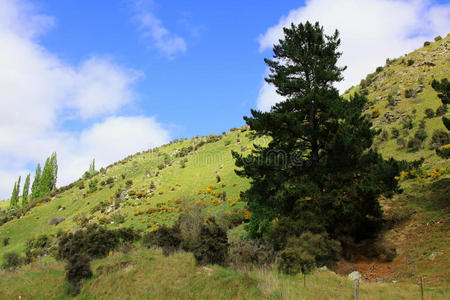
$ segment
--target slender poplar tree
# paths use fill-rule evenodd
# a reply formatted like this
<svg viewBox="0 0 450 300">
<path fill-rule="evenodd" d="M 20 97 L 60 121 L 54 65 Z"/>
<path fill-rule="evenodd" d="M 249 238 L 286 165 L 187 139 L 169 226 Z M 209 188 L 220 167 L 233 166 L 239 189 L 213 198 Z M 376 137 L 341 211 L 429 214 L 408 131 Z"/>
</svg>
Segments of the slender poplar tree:
<svg viewBox="0 0 450 300">
<path fill-rule="evenodd" d="M 30 184 L 30 174 L 28 174 L 25 181 L 23 189 L 22 198 L 22 205 L 25 205 L 28 201 L 29 190 Z"/>
<path fill-rule="evenodd" d="M 39 163 L 38 164 L 35 173 L 35 174 L 31 190 L 31 199 L 35 199 L 39 197 L 40 184 L 41 178 L 41 167 Z"/>
</svg>

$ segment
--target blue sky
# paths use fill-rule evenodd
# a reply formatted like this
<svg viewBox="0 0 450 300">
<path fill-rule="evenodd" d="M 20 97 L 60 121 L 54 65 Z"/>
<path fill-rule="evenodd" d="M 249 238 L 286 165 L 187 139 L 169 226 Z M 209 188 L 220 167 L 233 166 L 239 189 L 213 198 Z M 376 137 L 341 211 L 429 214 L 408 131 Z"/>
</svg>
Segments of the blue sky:
<svg viewBox="0 0 450 300">
<path fill-rule="evenodd" d="M 73 1 L 63 0 L 61 1 L 36 1 L 35 5 L 56 18 L 56 23 L 53 29 L 40 39 L 41 44 L 64 60 L 72 64 L 76 64 L 92 55 L 105 54 L 112 56 L 113 60 L 122 65 L 141 71 L 145 75 L 137 81 L 135 89 L 139 96 L 135 106 L 126 108 L 132 113 L 138 113 L 156 115 L 159 121 L 169 126 L 173 137 L 187 137 L 221 132 L 235 126 L 243 125 L 242 115 L 249 113 L 250 108 L 254 108 L 265 66 L 263 60 L 271 51 L 259 52 L 258 36 L 271 25 L 276 24 L 280 16 L 302 3 L 298 1 L 282 1 L 274 7 L 272 1 L 160 1 L 147 6 L 162 21 L 167 30 L 183 38 L 186 43 L 186 51 L 175 53 L 172 58 L 152 45 L 152 41 L 143 38 L 136 19 L 132 1 Z"/>
<path fill-rule="evenodd" d="M 243 115 L 248 115 L 252 108 L 267 110 L 275 103 L 283 100 L 262 80 L 268 72 L 262 58 L 271 56 L 271 48 L 282 36 L 282 28 L 292 22 L 319 21 L 328 32 L 337 28 L 341 31 L 343 55 L 339 64 L 348 66 L 344 81 L 336 85 L 342 92 L 379 66 L 388 58 L 398 57 L 421 46 L 425 40 L 431 40 L 437 35 L 446 36 L 450 27 L 450 1 L 416 0 L 343 0 L 275 1 L 258 0 L 241 1 L 83 0 L 0 0 L 0 134 L 0 199 L 9 198 L 15 179 L 25 176 L 54 151 L 58 152 L 59 170 L 58 185 L 66 184 L 78 179 L 94 157 L 98 167 L 107 165 L 128 155 L 166 143 L 175 138 L 215 134 L 243 125 Z"/>
</svg>

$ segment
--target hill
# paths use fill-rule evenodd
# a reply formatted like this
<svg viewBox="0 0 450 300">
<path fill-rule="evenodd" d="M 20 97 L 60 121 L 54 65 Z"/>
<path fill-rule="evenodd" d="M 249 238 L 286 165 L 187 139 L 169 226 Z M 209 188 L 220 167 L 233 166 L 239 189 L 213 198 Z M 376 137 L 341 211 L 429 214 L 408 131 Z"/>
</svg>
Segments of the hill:
<svg viewBox="0 0 450 300">
<path fill-rule="evenodd" d="M 301 297 L 314 297 L 343 299 L 352 294 L 352 283 L 342 276 L 358 269 L 365 280 L 361 288 L 362 298 L 409 299 L 416 297 L 418 290 L 415 284 L 418 276 L 425 276 L 426 293 L 436 299 L 447 296 L 450 265 L 449 252 L 450 162 L 436 155 L 431 142 L 434 130 L 444 129 L 440 116 L 425 117 L 427 108 L 437 112 L 440 102 L 431 86 L 431 80 L 448 77 L 450 66 L 450 35 L 403 57 L 391 60 L 346 93 L 346 97 L 356 92 L 366 94 L 370 101 L 367 112 L 376 127 L 382 130 L 374 146 L 385 156 L 409 161 L 424 158 L 422 174 L 402 174 L 401 183 L 404 192 L 391 199 L 381 199 L 385 216 L 385 228 L 376 241 L 355 246 L 354 257 L 340 261 L 335 271 L 340 275 L 329 272 L 317 272 L 309 278 L 307 289 L 302 289 L 302 278 L 279 275 L 274 268 L 237 270 L 215 266 L 207 267 L 196 267 L 191 254 L 181 253 L 165 258 L 157 250 L 138 248 L 126 253 L 116 251 L 106 258 L 93 262 L 94 278 L 85 283 L 80 299 L 102 298 L 119 299 L 126 297 L 141 298 L 151 293 L 158 299 L 182 298 L 229 299 L 289 299 Z M 197 137 L 187 140 L 176 140 L 167 145 L 132 155 L 101 170 L 91 179 L 82 179 L 66 187 L 61 187 L 49 197 L 35 201 L 30 207 L 0 226 L 0 239 L 9 238 L 9 244 L 0 247 L 0 265 L 5 253 L 12 251 L 23 254 L 28 239 L 46 235 L 55 236 L 61 230 L 72 230 L 85 223 L 99 223 L 111 228 L 131 227 L 145 231 L 150 231 L 175 221 L 180 212 L 199 204 L 210 214 L 224 221 L 228 215 L 235 215 L 243 223 L 249 216 L 238 194 L 250 184 L 236 175 L 231 150 L 249 154 L 255 144 L 267 144 L 267 138 L 255 138 L 247 127 L 233 129 L 218 136 Z M 64 265 L 44 253 L 36 261 L 13 272 L 0 271 L 0 298 L 10 298 L 20 294 L 38 299 L 64 297 Z M 396 248 L 397 255 L 391 263 L 368 256 L 363 249 L 373 247 L 377 242 Z M 424 129 L 427 136 L 419 145 L 407 146 L 419 129 Z M 239 240 L 245 233 L 242 224 L 229 231 L 229 240 Z M 402 138 L 407 145 L 397 141 Z"/>
</svg>

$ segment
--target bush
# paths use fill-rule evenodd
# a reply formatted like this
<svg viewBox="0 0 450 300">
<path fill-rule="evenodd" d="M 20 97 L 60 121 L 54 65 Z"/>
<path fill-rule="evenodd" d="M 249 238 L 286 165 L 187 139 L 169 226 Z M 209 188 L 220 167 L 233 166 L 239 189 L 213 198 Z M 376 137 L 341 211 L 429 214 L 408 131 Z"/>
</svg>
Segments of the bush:
<svg viewBox="0 0 450 300">
<path fill-rule="evenodd" d="M 409 66 L 412 66 L 413 65 L 415 61 L 411 59 L 410 58 L 407 62 L 408 67 Z"/>
<path fill-rule="evenodd" d="M 228 241 L 226 232 L 218 226 L 213 217 L 211 217 L 206 220 L 201 229 L 199 238 L 193 248 L 193 252 L 197 265 L 216 264 L 223 265 L 225 262 L 228 249 Z"/>
<path fill-rule="evenodd" d="M 163 255 L 167 256 L 178 250 L 181 243 L 180 233 L 177 227 L 168 227 L 164 224 L 163 226 L 154 231 L 146 233 L 143 237 L 143 244 L 148 247 L 159 247 L 163 250 Z"/>
<path fill-rule="evenodd" d="M 201 230 L 205 217 L 201 206 L 197 205 L 192 208 L 192 209 L 184 211 L 178 218 L 174 225 L 179 231 L 180 236 L 181 240 L 181 248 L 186 251 L 192 251 L 199 238 Z"/>
<path fill-rule="evenodd" d="M 76 295 L 80 293 L 82 280 L 87 279 L 92 277 L 93 275 L 92 271 L 90 267 L 90 259 L 88 255 L 84 254 L 77 254 L 69 258 L 68 262 L 65 268 L 67 272 L 66 275 L 66 279 L 69 283 L 68 293 L 72 295 Z"/>
<path fill-rule="evenodd" d="M 447 132 L 443 130 L 439 129 L 435 130 L 434 130 L 432 135 L 430 144 L 431 148 L 435 150 L 440 148 L 440 147 L 445 145 L 450 144 L 450 134 Z"/>
<path fill-rule="evenodd" d="M 412 138 L 410 138 L 407 143 L 407 148 L 411 150 L 412 151 L 418 151 L 422 146 L 422 140 L 416 137 Z"/>
<path fill-rule="evenodd" d="M 2 265 L 2 268 L 8 270 L 12 270 L 16 268 L 21 266 L 24 262 L 24 259 L 19 256 L 20 255 L 15 252 L 8 252 L 3 255 L 3 259 L 4 261 Z"/>
<path fill-rule="evenodd" d="M 411 98 L 416 96 L 416 93 L 414 89 L 410 88 L 411 89 L 406 89 L 405 92 L 405 98 Z"/>
<path fill-rule="evenodd" d="M 431 42 L 427 41 L 424 42 L 424 47 L 431 45 Z"/>
<path fill-rule="evenodd" d="M 59 237 L 57 257 L 61 259 L 68 259 L 75 255 L 80 253 L 89 255 L 92 258 L 100 258 L 104 257 L 112 250 L 117 249 L 121 244 L 132 242 L 139 238 L 138 232 L 131 228 L 123 228 L 116 230 L 109 230 L 104 227 L 94 224 L 93 224 L 79 230 L 74 233 L 70 232 L 64 233 Z"/>
<path fill-rule="evenodd" d="M 404 129 L 412 129 L 413 127 L 413 118 L 409 115 L 405 116 L 402 120 L 402 125 Z"/>
<path fill-rule="evenodd" d="M 426 140 L 427 136 L 427 134 L 425 130 L 424 129 L 421 129 L 417 130 L 414 137 L 417 139 L 418 139 L 423 142 L 424 141 Z"/>
<path fill-rule="evenodd" d="M 229 262 L 235 266 L 241 266 L 245 264 L 263 265 L 267 265 L 273 263 L 275 259 L 276 254 L 272 246 L 268 242 L 261 240 L 252 239 L 250 240 L 240 241 L 230 245 L 228 257 L 229 257 Z"/>
<path fill-rule="evenodd" d="M 389 94 L 387 98 L 388 102 L 389 105 L 391 106 L 395 106 L 396 102 L 395 104 L 395 100 L 393 96 L 391 95 L 393 94 Z"/>
<path fill-rule="evenodd" d="M 398 128 L 393 127 L 391 131 L 392 138 L 398 138 L 399 136 L 399 132 Z"/>
<path fill-rule="evenodd" d="M 436 149 L 436 153 L 441 157 L 446 159 L 450 158 L 450 144 L 446 144 L 448 145 L 441 146 L 440 148 Z"/>
<path fill-rule="evenodd" d="M 429 108 L 428 108 L 426 109 L 425 110 L 425 116 L 428 118 L 432 118 L 434 117 L 434 113 L 433 109 Z"/>
<path fill-rule="evenodd" d="M 5 237 L 4 239 L 3 237 L 2 243 L 5 248 L 9 243 L 10 238 L 9 237 Z"/>
<path fill-rule="evenodd" d="M 434 40 L 436 42 L 442 40 L 442 37 L 439 35 L 435 37 Z"/>
<path fill-rule="evenodd" d="M 295 275 L 301 273 L 306 274 L 311 272 L 315 267 L 315 262 L 314 257 L 302 249 L 300 248 L 293 248 L 289 247 L 280 252 L 280 256 L 279 271 L 285 274 L 291 275 Z"/>
<path fill-rule="evenodd" d="M 378 117 L 379 117 L 380 113 L 378 109 L 376 109 L 372 111 L 371 115 L 372 119 L 374 119 Z"/>
<path fill-rule="evenodd" d="M 389 132 L 387 130 L 383 130 L 380 137 L 381 139 L 381 141 L 387 141 L 389 138 Z"/>
<path fill-rule="evenodd" d="M 381 73 L 379 72 L 383 71 L 383 68 L 384 67 L 380 66 L 376 68 L 376 73 Z"/>
<path fill-rule="evenodd" d="M 447 105 L 443 104 L 436 109 L 436 114 L 435 112 L 436 117 L 442 116 L 446 114 L 448 110 L 447 107 Z"/>
</svg>

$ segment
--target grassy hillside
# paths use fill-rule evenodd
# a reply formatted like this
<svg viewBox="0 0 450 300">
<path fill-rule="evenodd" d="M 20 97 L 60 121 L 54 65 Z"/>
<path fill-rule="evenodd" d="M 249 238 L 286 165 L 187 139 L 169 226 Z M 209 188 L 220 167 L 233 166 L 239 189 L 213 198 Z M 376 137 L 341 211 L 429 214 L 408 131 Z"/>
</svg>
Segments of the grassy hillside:
<svg viewBox="0 0 450 300">
<path fill-rule="evenodd" d="M 417 276 L 425 274 L 426 294 L 429 299 L 447 299 L 450 264 L 449 253 L 450 162 L 437 156 L 429 143 L 434 130 L 444 128 L 439 116 L 424 119 L 427 137 L 419 149 L 414 150 L 399 146 L 392 136 L 393 127 L 400 130 L 399 137 L 407 140 L 414 136 L 428 107 L 435 111 L 441 104 L 430 84 L 433 79 L 448 77 L 450 66 L 450 36 L 395 60 L 390 60 L 386 66 L 369 75 L 363 84 L 349 90 L 346 97 L 357 91 L 365 93 L 371 102 L 366 111 L 373 118 L 374 126 L 386 132 L 377 138 L 375 147 L 385 156 L 412 161 L 424 157 L 423 174 L 402 174 L 401 184 L 405 191 L 391 199 L 381 199 L 387 226 L 378 239 L 397 248 L 397 258 L 388 263 L 356 254 L 352 261 L 340 261 L 335 271 L 342 275 L 358 269 L 363 276 L 362 299 L 417 299 Z M 234 211 L 249 216 L 238 194 L 250 184 L 235 174 L 231 150 L 250 153 L 253 143 L 266 144 L 267 138 L 254 139 L 246 128 L 238 128 L 218 136 L 200 137 L 184 140 L 130 156 L 102 170 L 93 178 L 76 182 L 71 188 L 62 189 L 47 201 L 41 201 L 24 215 L 0 226 L 0 241 L 9 236 L 9 245 L 0 245 L 0 265 L 5 253 L 13 251 L 23 254 L 28 239 L 43 234 L 55 235 L 60 230 L 72 230 L 87 222 L 105 224 L 110 228 L 131 227 L 148 231 L 173 222 L 181 211 L 195 205 L 201 205 L 209 214 L 221 217 Z M 213 266 L 204 268 L 195 266 L 191 254 L 181 253 L 165 258 L 158 251 L 138 248 L 127 253 L 115 252 L 105 259 L 93 261 L 94 278 L 85 283 L 79 299 L 101 299 L 145 298 L 149 294 L 158 299 L 286 299 L 301 298 L 348 299 L 352 294 L 352 283 L 345 277 L 329 272 L 317 272 L 310 276 L 304 290 L 301 277 L 282 276 L 273 268 L 235 271 L 228 268 Z M 64 264 L 46 256 L 14 272 L 0 271 L 0 299 L 6 299 L 20 295 L 35 299 L 64 298 Z M 245 233 L 241 224 L 229 235 L 238 238 Z M 409 117 L 413 127 L 404 131 L 404 124 Z M 63 221 L 56 225 L 50 225 L 55 217 Z M 409 88 L 419 92 L 410 98 Z M 101 270 L 106 268 L 111 271 L 107 274 Z M 378 280 L 388 281 L 384 283 L 374 283 Z M 0 203 L 3 210 L 7 203 Z M 399 281 L 396 285 L 388 282 Z"/>
</svg>

